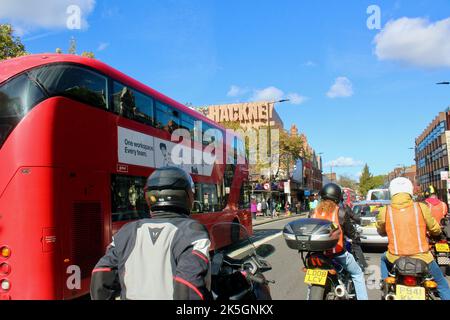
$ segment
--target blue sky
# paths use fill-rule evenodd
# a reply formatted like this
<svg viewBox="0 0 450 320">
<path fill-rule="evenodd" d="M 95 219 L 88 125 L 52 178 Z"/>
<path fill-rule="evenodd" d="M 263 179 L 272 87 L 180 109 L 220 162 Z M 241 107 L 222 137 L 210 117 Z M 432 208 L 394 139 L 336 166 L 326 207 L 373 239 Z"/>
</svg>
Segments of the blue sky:
<svg viewBox="0 0 450 320">
<path fill-rule="evenodd" d="M 293 102 L 278 105 L 277 109 L 287 127 L 295 123 L 308 137 L 315 151 L 324 153 L 324 162 L 335 161 L 336 165 L 351 165 L 332 169 L 341 174 L 357 175 L 362 169 L 360 163 L 367 163 L 374 174 L 387 173 L 398 164 L 412 165 L 414 140 L 441 110 L 450 105 L 450 86 L 435 86 L 436 82 L 450 79 L 450 19 L 450 2 L 446 0 L 422 1 L 307 0 L 216 0 L 149 0 L 145 1 L 89 0 L 0 0 L 0 22 L 13 22 L 29 53 L 53 52 L 58 46 L 67 52 L 72 35 L 77 39 L 78 51 L 93 50 L 97 58 L 181 102 L 201 105 L 248 101 L 258 98 L 291 97 Z M 82 30 L 68 30 L 65 24 L 67 18 L 66 7 L 72 4 L 78 4 L 83 11 Z M 370 30 L 367 26 L 367 7 L 374 4 L 380 8 L 382 30 Z"/>
</svg>

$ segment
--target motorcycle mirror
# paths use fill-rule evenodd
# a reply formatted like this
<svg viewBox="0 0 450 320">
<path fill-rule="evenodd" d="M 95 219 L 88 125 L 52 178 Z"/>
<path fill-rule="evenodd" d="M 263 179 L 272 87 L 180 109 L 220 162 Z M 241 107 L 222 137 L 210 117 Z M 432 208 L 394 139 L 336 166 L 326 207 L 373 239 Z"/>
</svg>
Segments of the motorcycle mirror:
<svg viewBox="0 0 450 320">
<path fill-rule="evenodd" d="M 274 246 L 269 244 L 261 244 L 256 250 L 256 254 L 261 257 L 264 258 L 265 258 L 273 254 L 275 251 L 276 250 Z"/>
</svg>

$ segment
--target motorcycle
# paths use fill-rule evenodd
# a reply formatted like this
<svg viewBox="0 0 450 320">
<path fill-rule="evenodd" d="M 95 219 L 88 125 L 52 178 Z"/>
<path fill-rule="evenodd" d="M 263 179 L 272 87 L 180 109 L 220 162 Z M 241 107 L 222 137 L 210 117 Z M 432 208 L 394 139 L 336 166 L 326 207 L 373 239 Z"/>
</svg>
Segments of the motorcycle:
<svg viewBox="0 0 450 320">
<path fill-rule="evenodd" d="M 316 219 L 301 219 L 290 223 L 285 226 L 283 233 L 287 245 L 292 249 L 299 250 L 304 267 L 303 271 L 306 273 L 304 282 L 308 285 L 308 300 L 356 300 L 356 294 L 354 285 L 351 277 L 349 273 L 345 271 L 344 267 L 331 258 L 326 255 L 322 252 L 333 249 L 337 245 L 340 235 L 339 228 L 329 221 Z"/>
<path fill-rule="evenodd" d="M 276 282 L 265 279 L 264 273 L 273 269 L 265 259 L 275 252 L 275 247 L 269 244 L 264 244 L 255 248 L 246 229 L 242 225 L 235 223 L 220 223 L 213 226 L 211 233 L 211 240 L 215 249 L 212 253 L 211 268 L 211 289 L 214 300 L 223 301 L 262 300 L 272 300 L 269 285 Z M 227 243 L 225 240 L 230 238 L 232 234 L 233 243 L 225 247 L 221 247 L 220 243 Z"/>
<path fill-rule="evenodd" d="M 366 271 L 367 265 L 367 260 L 369 260 L 365 257 L 360 245 L 360 243 L 357 243 L 362 239 L 367 239 L 367 237 L 363 236 L 362 235 L 362 231 L 363 233 L 361 226 L 354 224 L 354 231 L 355 229 L 354 239 L 352 239 L 346 236 L 344 236 L 346 250 L 351 253 L 362 270 L 364 272 Z"/>
<path fill-rule="evenodd" d="M 444 276 L 446 276 L 448 272 L 450 264 L 450 254 L 449 237 L 447 233 L 448 232 L 446 227 L 449 220 L 445 219 L 440 223 L 443 227 L 442 230 L 444 236 L 440 239 L 434 239 L 429 236 L 430 250 L 434 257 L 436 262 L 439 266 Z"/>
<path fill-rule="evenodd" d="M 429 271 L 428 265 L 424 261 L 408 257 L 400 257 L 394 264 L 388 278 L 385 279 L 382 284 L 382 300 L 437 300 L 439 296 L 437 289 L 437 284 L 433 279 Z"/>
</svg>

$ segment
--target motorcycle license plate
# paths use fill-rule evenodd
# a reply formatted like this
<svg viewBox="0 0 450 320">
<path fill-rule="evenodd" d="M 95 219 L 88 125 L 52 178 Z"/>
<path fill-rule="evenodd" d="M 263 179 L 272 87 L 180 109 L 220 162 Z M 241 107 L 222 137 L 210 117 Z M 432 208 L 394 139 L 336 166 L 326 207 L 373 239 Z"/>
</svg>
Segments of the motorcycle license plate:
<svg viewBox="0 0 450 320">
<path fill-rule="evenodd" d="M 421 287 L 409 287 L 400 285 L 396 285 L 396 300 L 426 300 L 425 288 Z"/>
<path fill-rule="evenodd" d="M 303 281 L 307 284 L 324 286 L 326 283 L 328 275 L 328 271 L 324 270 L 312 269 L 308 269 L 305 277 L 305 281 Z"/>
<path fill-rule="evenodd" d="M 449 253 L 450 251 L 450 249 L 449 244 L 443 243 L 444 244 L 438 243 L 440 244 L 436 244 L 435 247 L 437 252 L 444 252 Z"/>
</svg>

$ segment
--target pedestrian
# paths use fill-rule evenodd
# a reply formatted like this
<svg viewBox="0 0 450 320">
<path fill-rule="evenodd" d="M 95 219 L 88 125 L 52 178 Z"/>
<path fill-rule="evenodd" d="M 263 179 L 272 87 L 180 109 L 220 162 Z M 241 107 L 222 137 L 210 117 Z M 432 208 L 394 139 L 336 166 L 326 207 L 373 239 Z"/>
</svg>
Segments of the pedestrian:
<svg viewBox="0 0 450 320">
<path fill-rule="evenodd" d="M 286 201 L 285 206 L 285 212 L 286 216 L 290 216 L 291 214 L 291 206 L 289 202 L 290 201 Z"/>
<path fill-rule="evenodd" d="M 276 217 L 278 217 L 281 211 L 282 206 L 281 202 L 278 202 L 275 209 Z"/>
<path fill-rule="evenodd" d="M 271 199 L 270 205 L 271 215 L 272 213 L 272 218 L 275 218 L 276 216 L 276 201 L 273 199 Z"/>
<path fill-rule="evenodd" d="M 381 273 L 383 284 L 394 264 L 401 257 L 406 256 L 424 261 L 428 266 L 431 275 L 438 284 L 437 288 L 441 300 L 450 300 L 450 288 L 443 274 L 433 256 L 428 245 L 427 232 L 434 238 L 440 238 L 443 236 L 440 225 L 432 215 L 430 208 L 425 203 L 418 203 L 413 201 L 413 185 L 411 181 L 404 177 L 400 177 L 391 181 L 389 188 L 391 199 L 391 204 L 381 208 L 377 217 L 377 230 L 380 235 L 388 237 L 388 251 L 381 257 Z"/>
<path fill-rule="evenodd" d="M 262 206 L 261 202 L 258 202 L 257 205 L 257 216 L 260 216 L 262 211 Z"/>
<path fill-rule="evenodd" d="M 252 198 L 251 203 L 251 212 L 253 220 L 256 220 L 257 208 L 257 206 L 256 199 Z"/>
<path fill-rule="evenodd" d="M 170 166 L 155 170 L 147 180 L 145 188 L 145 198 L 150 210 L 151 217 L 126 224 L 115 235 L 105 254 L 99 261 L 92 272 L 90 291 L 92 300 L 115 300 L 119 295 L 121 300 L 204 300 L 212 298 L 209 290 L 210 276 L 209 268 L 210 264 L 209 253 L 211 243 L 206 228 L 196 220 L 190 218 L 194 200 L 194 184 L 190 175 L 180 168 Z"/>
<path fill-rule="evenodd" d="M 319 202 L 316 195 L 315 194 L 312 198 L 312 201 L 309 202 L 309 206 L 310 216 L 313 214 L 319 203 Z"/>
<path fill-rule="evenodd" d="M 261 210 L 264 217 L 266 217 L 267 216 L 268 206 L 267 202 L 265 198 L 263 198 L 261 204 Z"/>
<path fill-rule="evenodd" d="M 296 206 L 295 204 L 296 211 L 296 215 L 300 214 L 301 212 L 301 206 L 300 201 L 297 201 Z"/>
</svg>

